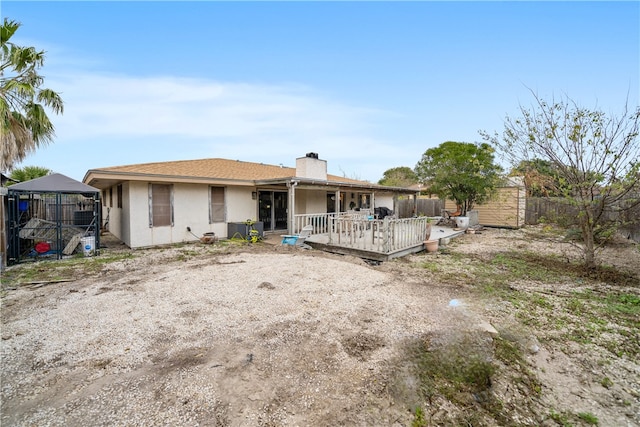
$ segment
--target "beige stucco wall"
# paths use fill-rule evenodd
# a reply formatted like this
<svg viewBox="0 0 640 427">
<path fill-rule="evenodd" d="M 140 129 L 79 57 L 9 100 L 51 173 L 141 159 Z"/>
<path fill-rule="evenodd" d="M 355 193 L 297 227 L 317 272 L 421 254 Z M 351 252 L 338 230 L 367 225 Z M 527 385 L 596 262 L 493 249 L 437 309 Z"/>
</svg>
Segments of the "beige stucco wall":
<svg viewBox="0 0 640 427">
<path fill-rule="evenodd" d="M 111 207 L 109 230 L 129 247 L 136 248 L 179 243 L 187 241 L 195 241 L 205 233 L 212 232 L 219 238 L 228 238 L 228 223 L 244 222 L 248 219 L 257 220 L 258 212 L 258 201 L 251 196 L 257 188 L 236 186 L 225 187 L 225 222 L 209 223 L 209 184 L 173 183 L 173 226 L 149 227 L 149 181 L 132 181 L 123 183 L 123 208 Z M 327 191 L 316 188 L 296 188 L 295 193 L 295 214 L 327 213 Z M 377 193 L 374 201 L 376 207 L 384 206 L 394 210 L 393 196 L 391 193 Z M 347 207 L 353 193 L 356 203 L 359 192 L 346 192 Z M 117 205 L 116 189 L 114 188 L 114 205 Z M 188 226 L 192 232 L 187 231 Z"/>
<path fill-rule="evenodd" d="M 149 228 L 148 182 L 131 182 L 129 199 L 131 207 L 129 223 L 131 232 L 129 246 L 134 248 L 138 247 L 151 246 L 155 240 L 159 239 L 160 227 L 156 228 L 156 233 L 153 233 L 153 229 Z M 161 227 L 167 232 L 172 227 Z"/>
<path fill-rule="evenodd" d="M 295 195 L 295 214 L 327 213 L 327 192 L 324 191 L 297 189 Z"/>
<path fill-rule="evenodd" d="M 212 232 L 219 238 L 227 238 L 227 222 L 243 222 L 250 218 L 256 220 L 257 212 L 257 201 L 252 199 L 252 187 L 225 187 L 226 222 L 209 223 L 209 185 L 173 183 L 173 214 L 174 222 L 173 226 L 156 227 L 149 227 L 149 211 L 148 182 L 131 182 L 123 191 L 124 205 L 121 213 L 123 218 L 130 217 L 128 224 L 120 220 L 121 228 L 115 235 L 132 248 L 153 246 L 193 241 L 205 233 Z M 191 227 L 191 232 L 187 231 L 187 227 Z"/>
<path fill-rule="evenodd" d="M 197 240 L 195 236 L 187 231 L 187 227 L 191 227 L 191 232 L 197 236 L 201 236 L 205 232 L 211 231 L 209 221 L 209 186 L 196 184 L 173 184 L 173 191 L 174 226 L 169 235 L 172 240 L 168 243 L 174 243 Z M 170 228 L 172 227 L 159 227 L 156 229 Z M 156 242 L 152 244 L 160 244 Z"/>
<path fill-rule="evenodd" d="M 117 186 L 115 186 L 105 189 L 105 191 L 101 196 L 102 210 L 102 226 L 106 226 L 108 231 L 128 246 L 130 246 L 130 229 L 129 224 L 126 220 L 128 211 L 130 205 L 128 191 L 129 193 L 129 183 L 123 183 L 123 208 L 117 208 Z M 113 205 L 110 207 L 109 192 L 112 191 L 113 196 L 111 201 Z M 105 193 L 106 193 L 106 197 L 102 197 Z"/>
<path fill-rule="evenodd" d="M 304 190 L 296 189 L 294 197 L 295 199 L 295 203 L 294 214 L 299 215 L 297 214 L 302 214 L 306 213 L 305 206 L 306 206 L 307 192 Z M 291 198 L 289 197 L 288 201 L 288 205 L 289 214 L 291 214 L 290 209 Z"/>
<path fill-rule="evenodd" d="M 358 194 L 355 192 L 350 191 L 346 191 L 342 193 L 345 194 L 343 198 L 344 202 L 343 206 L 344 210 L 352 209 L 351 208 L 351 202 L 355 203 L 354 204 L 354 208 L 358 206 Z"/>
<path fill-rule="evenodd" d="M 104 204 L 105 200 L 103 200 L 103 209 L 102 213 L 104 222 L 108 220 L 107 229 L 108 227 L 109 232 L 121 240 L 128 245 L 129 235 L 124 235 L 123 231 L 125 227 L 123 227 L 123 209 L 117 207 L 117 203 L 113 206 L 109 206 Z M 124 188 L 123 189 L 123 204 L 125 203 Z"/>
<path fill-rule="evenodd" d="M 385 207 L 387 208 L 395 211 L 394 201 L 393 194 L 389 193 L 376 193 L 375 195 L 374 206 L 377 207 Z"/>
<path fill-rule="evenodd" d="M 118 214 L 118 219 L 117 221 L 120 227 L 120 233 L 124 237 L 120 239 L 127 244 L 129 244 L 125 242 L 130 242 L 131 236 L 131 226 L 130 222 L 126 221 L 125 219 L 130 217 L 131 208 L 130 195 L 130 182 L 126 182 L 122 184 L 123 186 L 123 205 L 122 209 L 118 209 L 116 213 Z"/>
<path fill-rule="evenodd" d="M 299 177 L 315 179 L 322 180 L 327 180 L 327 162 L 324 160 L 314 158 L 306 157 L 296 158 L 296 176 Z"/>
<path fill-rule="evenodd" d="M 252 187 L 227 187 L 225 195 L 225 199 L 227 210 L 227 222 L 244 222 L 248 219 L 257 220 L 257 200 L 252 200 L 252 192 L 257 190 Z M 224 234 L 218 235 L 221 237 L 226 237 L 227 232 L 225 224 Z"/>
</svg>

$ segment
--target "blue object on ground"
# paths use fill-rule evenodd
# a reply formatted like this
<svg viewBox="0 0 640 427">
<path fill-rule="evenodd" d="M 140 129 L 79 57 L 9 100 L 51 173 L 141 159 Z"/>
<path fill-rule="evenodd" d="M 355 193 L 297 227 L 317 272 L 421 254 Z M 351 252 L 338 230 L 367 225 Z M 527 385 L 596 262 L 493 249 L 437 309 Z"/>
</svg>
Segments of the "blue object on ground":
<svg viewBox="0 0 640 427">
<path fill-rule="evenodd" d="M 298 239 L 298 236 L 290 235 L 287 235 L 283 236 L 282 244 L 285 245 L 295 245 Z"/>
</svg>

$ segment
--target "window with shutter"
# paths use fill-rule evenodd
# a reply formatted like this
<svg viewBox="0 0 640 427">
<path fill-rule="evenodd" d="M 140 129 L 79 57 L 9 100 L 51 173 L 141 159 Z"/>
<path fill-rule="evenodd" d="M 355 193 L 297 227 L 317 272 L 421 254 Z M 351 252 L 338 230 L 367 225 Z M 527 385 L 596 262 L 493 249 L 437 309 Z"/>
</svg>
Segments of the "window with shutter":
<svg viewBox="0 0 640 427">
<path fill-rule="evenodd" d="M 210 223 L 219 222 L 225 222 L 225 191 L 224 187 L 210 187 Z"/>
<path fill-rule="evenodd" d="M 150 227 L 173 226 L 173 221 L 172 190 L 172 186 L 164 184 L 149 184 Z"/>
</svg>

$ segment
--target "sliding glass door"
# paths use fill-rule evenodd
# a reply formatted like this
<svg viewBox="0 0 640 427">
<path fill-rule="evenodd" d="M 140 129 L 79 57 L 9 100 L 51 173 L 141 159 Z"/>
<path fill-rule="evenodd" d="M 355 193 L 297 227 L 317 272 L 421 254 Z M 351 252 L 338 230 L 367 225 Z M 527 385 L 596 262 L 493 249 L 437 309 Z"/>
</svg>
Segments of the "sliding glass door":
<svg viewBox="0 0 640 427">
<path fill-rule="evenodd" d="M 287 192 L 273 191 L 259 191 L 259 221 L 263 222 L 265 232 L 266 231 L 283 230 L 287 230 L 287 200 L 288 202 Z"/>
</svg>

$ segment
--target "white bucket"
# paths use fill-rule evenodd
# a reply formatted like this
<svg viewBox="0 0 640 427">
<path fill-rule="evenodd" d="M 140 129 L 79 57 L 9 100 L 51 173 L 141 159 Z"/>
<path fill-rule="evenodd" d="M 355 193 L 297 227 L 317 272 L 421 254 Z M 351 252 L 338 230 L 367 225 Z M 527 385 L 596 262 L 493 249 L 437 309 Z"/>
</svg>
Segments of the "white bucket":
<svg viewBox="0 0 640 427">
<path fill-rule="evenodd" d="M 95 236 L 88 236 L 86 237 L 82 237 L 81 240 L 81 245 L 83 250 L 84 256 L 88 257 L 89 256 L 93 256 L 95 252 Z"/>
<path fill-rule="evenodd" d="M 469 227 L 469 217 L 464 216 L 460 216 L 455 218 L 456 225 L 458 228 L 462 228 L 465 229 Z"/>
</svg>

